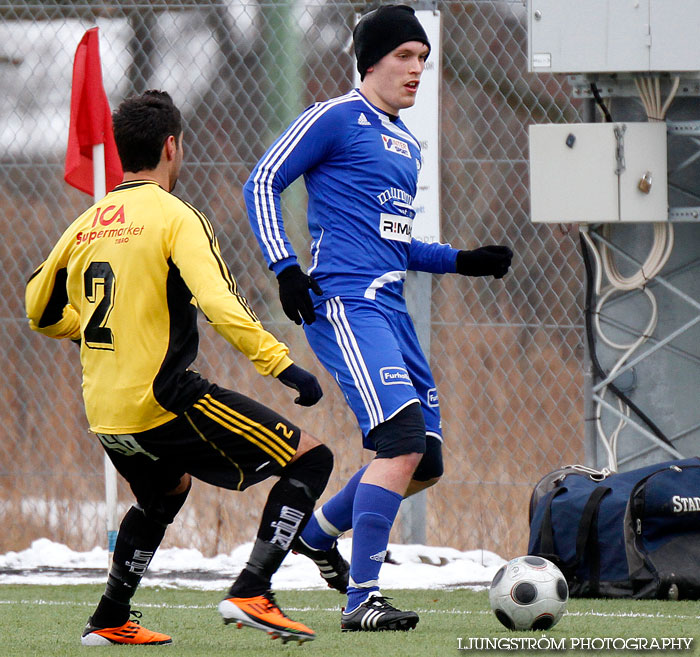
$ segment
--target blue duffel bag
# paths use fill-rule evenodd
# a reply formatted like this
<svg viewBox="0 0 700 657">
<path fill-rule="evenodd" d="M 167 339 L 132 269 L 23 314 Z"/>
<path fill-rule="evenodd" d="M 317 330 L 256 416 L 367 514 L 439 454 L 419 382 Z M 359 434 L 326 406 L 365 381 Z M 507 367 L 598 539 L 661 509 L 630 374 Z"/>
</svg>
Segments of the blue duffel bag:
<svg viewBox="0 0 700 657">
<path fill-rule="evenodd" d="M 622 473 L 599 472 L 579 466 L 569 466 L 548 474 L 535 486 L 530 501 L 530 532 L 528 553 L 549 559 L 558 565 L 567 579 L 571 595 L 575 597 L 617 597 L 691 599 L 700 599 L 700 458 L 690 458 L 661 463 Z"/>
</svg>

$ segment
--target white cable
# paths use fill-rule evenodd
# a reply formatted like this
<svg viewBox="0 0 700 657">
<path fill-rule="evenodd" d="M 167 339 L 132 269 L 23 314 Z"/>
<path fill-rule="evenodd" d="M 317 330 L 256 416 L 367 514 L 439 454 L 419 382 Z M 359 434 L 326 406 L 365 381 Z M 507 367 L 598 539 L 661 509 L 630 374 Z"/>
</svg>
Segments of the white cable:
<svg viewBox="0 0 700 657">
<path fill-rule="evenodd" d="M 603 440 L 608 457 L 608 461 L 609 469 L 616 473 L 618 468 L 617 453 L 617 443 L 620 432 L 626 426 L 627 422 L 625 419 L 621 418 L 609 437 L 605 437 L 599 413 L 597 420 L 597 428 Z M 628 417 L 630 414 L 629 407 L 619 399 L 617 401 L 619 411 Z M 607 389 L 607 387 L 601 395 L 602 399 Z"/>
<path fill-rule="evenodd" d="M 650 319 L 640 336 L 631 343 L 622 343 L 616 342 L 606 336 L 602 330 L 600 323 L 600 316 L 602 307 L 612 294 L 622 290 L 613 286 L 609 286 L 597 302 L 594 317 L 594 322 L 597 333 L 603 342 L 612 348 L 620 350 L 627 350 L 615 367 L 609 372 L 608 376 L 612 376 L 638 347 L 652 335 L 656 327 L 658 315 L 657 312 L 657 305 L 655 297 L 648 288 L 642 288 L 642 292 L 646 295 L 650 302 L 651 308 Z"/>
<path fill-rule="evenodd" d="M 656 110 L 654 106 L 654 98 L 650 86 L 650 79 L 646 76 L 640 77 L 634 79 L 642 102 L 646 111 L 647 117 L 651 118 L 656 116 Z"/>
<path fill-rule="evenodd" d="M 646 279 L 642 277 L 637 281 L 642 283 L 632 288 L 620 283 L 621 277 L 613 275 L 611 271 L 603 266 L 603 261 L 595 244 L 591 238 L 587 226 L 581 226 L 581 234 L 592 252 L 595 263 L 595 270 L 594 285 L 597 299 L 594 315 L 594 326 L 597 334 L 603 342 L 612 348 L 626 351 L 615 363 L 608 376 L 614 375 L 623 365 L 637 348 L 650 337 L 656 326 L 658 317 L 656 300 L 653 294 L 646 286 Z M 614 293 L 636 288 L 642 290 L 649 300 L 651 309 L 649 321 L 639 337 L 630 343 L 615 342 L 603 332 L 600 321 L 603 306 Z M 596 415 L 596 426 L 599 437 L 606 451 L 608 459 L 608 466 L 612 471 L 617 471 L 617 442 L 621 431 L 628 422 L 621 418 L 609 436 L 605 433 L 602 423 L 599 403 Z M 652 260 L 651 265 L 647 265 L 655 275 L 663 265 L 656 258 L 656 251 L 648 260 Z M 606 275 L 611 284 L 601 293 L 602 269 L 605 269 Z M 618 398 L 618 409 L 629 418 L 629 408 Z M 608 390 L 607 386 L 600 391 L 600 395 L 603 399 Z M 665 248 L 661 255 L 667 258 L 670 251 Z"/>
<path fill-rule="evenodd" d="M 617 472 L 616 441 L 616 435 L 621 428 L 619 423 L 610 439 L 606 434 L 601 422 L 601 405 L 597 402 L 595 416 L 597 433 L 600 441 L 606 451 L 608 462 L 608 469 L 613 472 Z M 589 233 L 588 225 L 581 225 L 579 228 L 580 232 L 588 246 L 594 260 L 595 265 L 594 270 L 594 286 L 596 298 L 600 293 L 602 276 L 602 264 L 599 252 Z M 600 391 L 600 397 L 604 398 L 607 390 L 607 386 Z M 600 311 L 597 306 L 595 311 L 591 310 L 596 316 Z"/>
<path fill-rule="evenodd" d="M 609 469 L 605 468 L 598 470 L 579 464 L 573 464 L 571 465 L 567 465 L 562 469 L 571 469 L 586 475 L 591 479 L 597 481 L 602 481 L 612 473 Z"/>
<path fill-rule="evenodd" d="M 679 76 L 674 77 L 671 89 L 664 103 L 662 105 L 661 96 L 661 85 L 660 78 L 657 74 L 653 79 L 647 76 L 635 77 L 635 83 L 649 120 L 664 121 L 667 111 L 675 97 L 679 86 L 680 80 Z"/>
<path fill-rule="evenodd" d="M 596 296 L 600 294 L 602 283 L 602 265 L 599 252 L 594 242 L 590 236 L 588 225 L 584 224 L 579 226 L 579 230 L 587 244 L 595 260 L 595 274 L 594 289 Z"/>
<path fill-rule="evenodd" d="M 667 222 L 666 223 L 656 222 L 653 226 L 653 241 L 651 249 L 646 259 L 637 272 L 631 276 L 625 278 L 619 273 L 612 254 L 605 244 L 601 245 L 600 249 L 603 269 L 611 285 L 621 290 L 629 290 L 642 288 L 661 271 L 670 256 L 674 243 L 674 235 L 673 226 Z M 603 236 L 608 240 L 611 232 L 611 224 L 605 224 L 603 228 Z"/>
<path fill-rule="evenodd" d="M 657 323 L 658 316 L 656 299 L 646 283 L 659 273 L 669 258 L 673 245 L 673 231 L 670 226 L 665 231 L 662 224 L 654 224 L 654 241 L 648 257 L 637 273 L 629 277 L 622 277 L 616 267 L 610 250 L 601 244 L 602 253 L 596 260 L 596 267 L 601 266 L 610 284 L 602 293 L 597 301 L 594 316 L 594 324 L 596 333 L 604 343 L 612 348 L 625 351 L 614 364 L 608 375 L 613 376 L 639 347 L 652 335 Z M 651 309 L 649 321 L 638 338 L 630 343 L 615 342 L 605 335 L 600 324 L 600 318 L 603 306 L 615 292 L 641 289 L 650 301 Z M 612 471 L 617 471 L 617 446 L 620 433 L 627 423 L 622 417 L 608 436 L 602 424 L 600 403 L 596 415 L 596 426 L 598 434 L 608 456 L 608 466 Z M 629 407 L 618 398 L 618 409 L 629 418 Z M 604 236 L 609 237 L 610 229 L 607 223 L 603 229 Z M 600 397 L 604 398 L 608 390 L 607 386 L 600 391 Z M 596 281 L 600 280 L 600 274 L 596 273 Z M 590 236 L 584 235 L 590 244 Z"/>
<path fill-rule="evenodd" d="M 649 95 L 652 100 L 652 106 L 654 111 L 650 119 L 657 119 L 659 114 L 661 105 L 660 98 L 661 95 L 660 90 L 660 81 L 658 75 L 656 75 L 648 79 L 648 85 Z"/>
<path fill-rule="evenodd" d="M 613 341 L 604 334 L 600 324 L 600 312 L 603 305 L 613 293 L 620 291 L 617 287 L 609 286 L 597 302 L 594 317 L 596 331 L 602 340 L 610 347 L 621 350 L 626 349 L 625 353 L 620 357 L 608 374 L 608 377 L 614 376 L 637 348 L 651 336 L 656 326 L 658 316 L 656 298 L 646 286 L 642 290 L 649 300 L 651 307 L 650 319 L 640 336 L 631 343 L 621 343 Z M 622 417 L 613 431 L 606 441 L 609 447 L 608 454 L 610 468 L 617 470 L 617 442 L 621 431 L 627 423 Z M 630 411 L 628 406 L 618 399 L 618 410 L 629 418 Z M 605 436 L 599 414 L 598 415 L 597 422 L 599 434 Z M 607 390 L 607 386 L 601 391 L 600 395 L 603 399 Z"/>
<path fill-rule="evenodd" d="M 674 243 L 673 226 L 667 222 L 653 223 L 653 241 L 649 253 L 637 272 L 629 276 L 621 276 L 611 251 L 604 243 L 598 249 L 591 237 L 587 226 L 580 226 L 580 232 L 593 255 L 595 266 L 594 288 L 597 299 L 594 315 L 595 330 L 600 339 L 611 348 L 624 351 L 608 373 L 608 377 L 614 376 L 634 352 L 651 336 L 657 325 L 658 311 L 656 299 L 646 285 L 663 269 L 671 254 Z M 617 342 L 606 336 L 601 327 L 600 320 L 602 308 L 615 292 L 639 289 L 647 296 L 651 307 L 649 321 L 637 339 L 627 343 Z M 675 77 L 666 101 L 662 105 L 660 76 L 656 75 L 653 79 L 648 76 L 635 77 L 635 84 L 649 120 L 663 121 L 679 87 L 679 76 Z M 596 427 L 599 438 L 608 456 L 608 466 L 611 471 L 617 471 L 617 444 L 621 431 L 628 422 L 623 416 L 608 436 L 602 424 L 600 401 L 596 405 Z M 618 407 L 622 415 L 630 417 L 630 408 L 618 398 Z M 604 224 L 603 235 L 609 242 L 611 230 L 610 224 Z M 601 293 L 603 272 L 610 285 Z M 598 394 L 602 400 L 608 391 L 607 385 Z"/>
<path fill-rule="evenodd" d="M 665 119 L 666 114 L 668 109 L 676 94 L 679 86 L 680 81 L 680 77 L 676 76 L 673 83 L 672 88 L 661 110 L 661 120 Z"/>
</svg>

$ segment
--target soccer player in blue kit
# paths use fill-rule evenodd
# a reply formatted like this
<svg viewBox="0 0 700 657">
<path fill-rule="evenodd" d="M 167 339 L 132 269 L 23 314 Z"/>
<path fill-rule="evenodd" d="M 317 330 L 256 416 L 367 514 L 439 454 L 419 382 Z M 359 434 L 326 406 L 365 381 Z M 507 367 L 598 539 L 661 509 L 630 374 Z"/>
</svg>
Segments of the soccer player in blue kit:
<svg viewBox="0 0 700 657">
<path fill-rule="evenodd" d="M 402 297 L 406 270 L 501 278 L 508 272 L 513 254 L 507 246 L 488 245 L 471 251 L 453 249 L 449 244 L 425 243 L 412 238 L 413 205 L 421 163 L 420 145 L 399 117 L 399 111 L 413 105 L 431 45 L 412 8 L 404 5 L 385 5 L 363 16 L 352 33 L 361 85 L 345 95 L 309 106 L 270 147 L 251 173 L 244 189 L 249 218 L 268 265 L 277 276 L 282 307 L 290 319 L 303 326 L 312 350 L 338 383 L 361 428 L 364 447 L 377 452 L 373 460 L 351 477 L 344 488 L 317 510 L 292 548 L 315 560 L 328 584 L 348 595 L 347 605 L 341 615 L 342 631 L 410 630 L 419 620 L 416 612 L 396 610 L 379 591 L 379 571 L 386 555 L 389 534 L 403 498 L 435 484 L 443 472 L 440 411 L 435 383 Z M 303 173 L 308 194 L 308 222 L 311 238 L 311 265 L 307 275 L 302 271 L 284 229 L 279 194 Z M 352 528 L 353 539 L 350 572 L 336 545 L 338 536 Z"/>
</svg>

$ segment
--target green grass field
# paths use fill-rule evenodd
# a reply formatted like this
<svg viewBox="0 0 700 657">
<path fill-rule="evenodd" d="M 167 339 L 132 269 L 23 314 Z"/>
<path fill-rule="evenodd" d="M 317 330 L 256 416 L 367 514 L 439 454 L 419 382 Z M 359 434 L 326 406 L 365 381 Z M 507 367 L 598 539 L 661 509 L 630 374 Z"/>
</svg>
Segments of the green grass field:
<svg viewBox="0 0 700 657">
<path fill-rule="evenodd" d="M 498 639 L 520 637 L 549 638 L 568 650 L 533 650 L 526 654 L 632 654 L 636 650 L 579 650 L 570 648 L 572 638 L 587 637 L 629 639 L 639 638 L 658 639 L 665 637 L 694 639 L 691 650 L 651 651 L 644 654 L 700 654 L 700 603 L 687 601 L 569 600 L 567 615 L 548 633 L 512 633 L 502 627 L 490 612 L 487 593 L 464 590 L 416 590 L 386 591 L 400 608 L 415 609 L 422 617 L 416 630 L 404 633 L 341 633 L 339 627 L 340 606 L 345 598 L 332 591 L 282 591 L 277 594 L 278 602 L 290 616 L 311 626 L 317 633 L 317 639 L 301 646 L 273 641 L 261 632 L 247 628 L 239 630 L 232 625 L 224 626 L 216 610 L 218 593 L 181 589 L 143 587 L 137 594 L 134 607 L 143 611 L 143 625 L 172 635 L 175 643 L 167 647 L 127 647 L 83 648 L 79 642 L 80 631 L 104 588 L 97 585 L 59 586 L 35 586 L 1 585 L 0 590 L 0 656 L 5 657 L 61 657 L 97 653 L 129 654 L 146 651 L 149 655 L 163 650 L 168 657 L 275 656 L 298 655 L 332 657 L 439 657 L 481 653 L 461 649 L 471 636 Z M 520 654 L 520 650 L 491 650 L 488 654 Z"/>
</svg>

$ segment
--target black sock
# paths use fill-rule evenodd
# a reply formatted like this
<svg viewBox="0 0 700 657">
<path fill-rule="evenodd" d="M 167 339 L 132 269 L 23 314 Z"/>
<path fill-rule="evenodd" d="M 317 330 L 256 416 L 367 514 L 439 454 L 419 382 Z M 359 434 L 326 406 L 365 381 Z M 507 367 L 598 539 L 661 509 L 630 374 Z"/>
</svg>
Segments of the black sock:
<svg viewBox="0 0 700 657">
<path fill-rule="evenodd" d="M 130 613 L 130 605 L 117 602 L 103 595 L 90 621 L 94 626 L 99 628 L 116 627 L 123 625 L 128 621 Z"/>
<path fill-rule="evenodd" d="M 236 580 L 229 591 L 229 597 L 253 597 L 264 593 L 269 590 L 271 577 L 277 570 L 288 552 L 292 541 L 302 530 L 313 511 L 315 500 L 308 495 L 307 489 L 293 481 L 284 478 L 279 480 L 271 490 L 263 512 L 261 522 L 255 543 L 246 567 Z"/>
<path fill-rule="evenodd" d="M 245 568 L 239 575 L 229 590 L 227 597 L 254 597 L 266 593 L 270 587 L 270 581 Z"/>
<path fill-rule="evenodd" d="M 280 479 L 270 491 L 262 516 L 255 544 L 245 568 L 229 590 L 229 597 L 253 597 L 264 593 L 269 590 L 272 575 L 276 572 L 288 552 L 293 541 L 301 532 L 311 516 L 315 504 L 327 484 L 333 465 L 333 456 L 330 450 L 324 445 L 319 444 L 303 454 L 285 468 Z"/>
<path fill-rule="evenodd" d="M 115 627 L 123 624 L 128 620 L 131 600 L 155 552 L 163 539 L 166 527 L 148 519 L 140 508 L 133 506 L 124 517 L 120 526 L 105 592 L 92 619 L 93 624 L 99 627 Z"/>
</svg>

